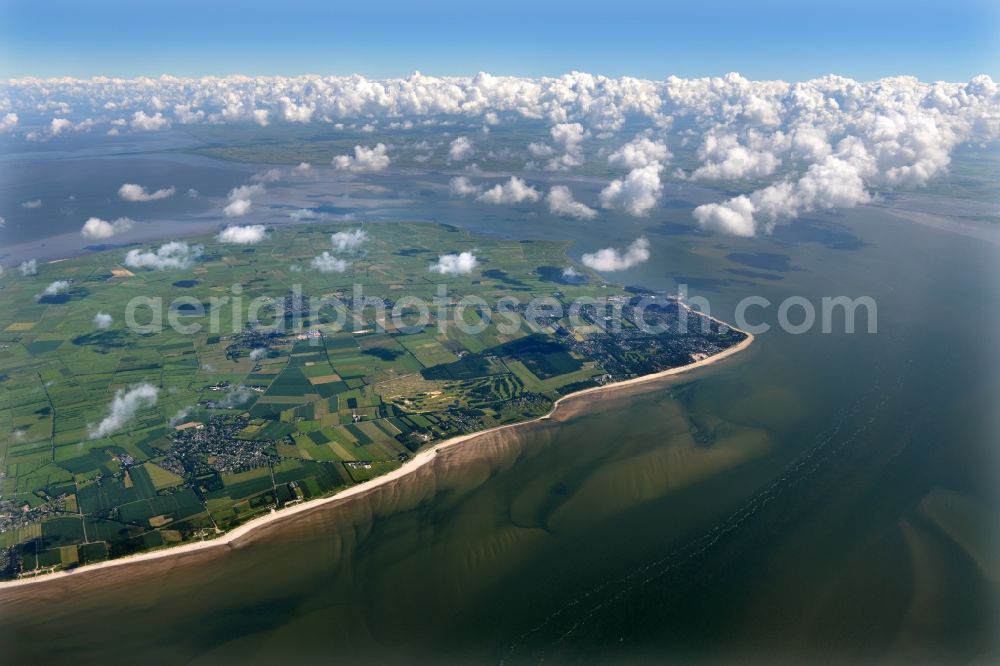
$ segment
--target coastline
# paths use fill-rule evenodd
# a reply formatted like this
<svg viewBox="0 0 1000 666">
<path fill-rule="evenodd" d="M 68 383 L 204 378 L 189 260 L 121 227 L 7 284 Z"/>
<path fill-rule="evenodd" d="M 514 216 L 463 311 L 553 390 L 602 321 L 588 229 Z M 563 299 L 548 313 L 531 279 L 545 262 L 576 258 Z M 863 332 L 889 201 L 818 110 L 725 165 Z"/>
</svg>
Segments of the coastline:
<svg viewBox="0 0 1000 666">
<path fill-rule="evenodd" d="M 562 402 L 598 392 L 613 391 L 685 373 L 719 362 L 748 348 L 755 339 L 753 335 L 709 315 L 697 313 L 746 336 L 742 341 L 716 354 L 685 365 L 630 379 L 585 389 L 559 397 L 546 414 L 526 421 L 520 421 L 454 437 L 436 443 L 396 469 L 328 496 L 312 499 L 293 506 L 277 509 L 249 521 L 212 539 L 192 542 L 108 560 L 75 568 L 7 581 L 0 581 L 0 591 L 74 577 L 94 571 L 181 555 L 215 548 L 230 547 L 255 530 L 288 517 L 326 505 L 349 501 L 352 497 L 365 494 L 379 487 L 411 474 L 434 460 L 439 452 L 483 436 L 504 430 L 551 419 Z M 690 308 L 681 302 L 682 307 Z"/>
</svg>

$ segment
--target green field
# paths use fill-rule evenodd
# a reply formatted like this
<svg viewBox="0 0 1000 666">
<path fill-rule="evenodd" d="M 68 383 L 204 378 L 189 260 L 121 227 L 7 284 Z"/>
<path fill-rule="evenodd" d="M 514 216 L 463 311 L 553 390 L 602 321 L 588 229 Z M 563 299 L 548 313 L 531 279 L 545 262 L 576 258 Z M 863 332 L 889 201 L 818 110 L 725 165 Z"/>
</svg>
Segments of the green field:
<svg viewBox="0 0 1000 666">
<path fill-rule="evenodd" d="M 0 506 L 9 517 L 0 527 L 1 544 L 11 565 L 5 575 L 69 566 L 214 535 L 271 508 L 330 493 L 393 468 L 435 440 L 543 414 L 561 391 L 602 373 L 597 363 L 571 352 L 546 331 L 500 332 L 495 322 L 477 335 L 438 325 L 436 309 L 421 332 L 376 326 L 377 305 L 368 305 L 360 322 L 348 318 L 347 330 L 336 330 L 337 309 L 330 305 L 299 313 L 301 330 L 322 332 L 305 339 L 275 333 L 256 351 L 247 333 L 276 320 L 267 307 L 259 308 L 257 325 L 246 325 L 246 307 L 256 297 L 284 298 L 295 286 L 308 296 L 334 296 L 349 304 L 356 284 L 368 295 L 394 302 L 405 295 L 431 299 L 440 283 L 448 286 L 450 317 L 459 298 L 476 295 L 491 303 L 502 296 L 562 298 L 616 294 L 595 276 L 587 283 L 569 285 L 552 278 L 553 267 L 569 267 L 564 243 L 474 238 L 453 227 L 429 224 L 366 224 L 369 239 L 359 253 L 345 255 L 349 267 L 342 274 L 310 271 L 310 260 L 330 244 L 329 234 L 352 227 L 314 224 L 280 227 L 255 246 L 224 245 L 211 238 L 194 239 L 204 250 L 188 267 L 165 271 L 125 266 L 123 249 L 40 265 L 37 275 L 26 277 L 8 269 L 0 279 L 5 307 L 0 315 Z M 127 304 L 134 298 L 162 299 L 163 322 L 200 325 L 197 331 L 131 329 L 125 325 Z M 443 275 L 427 270 L 440 254 L 475 250 L 479 266 L 468 275 Z M 156 394 L 98 433 L 115 400 L 143 384 Z M 55 280 L 70 285 L 55 298 L 38 296 Z M 110 313 L 114 322 L 105 330 L 93 324 L 96 312 Z M 150 308 L 136 309 L 138 324 L 154 323 Z M 461 315 L 470 324 L 479 318 L 468 308 Z M 185 302 L 168 307 L 180 295 Z"/>
</svg>

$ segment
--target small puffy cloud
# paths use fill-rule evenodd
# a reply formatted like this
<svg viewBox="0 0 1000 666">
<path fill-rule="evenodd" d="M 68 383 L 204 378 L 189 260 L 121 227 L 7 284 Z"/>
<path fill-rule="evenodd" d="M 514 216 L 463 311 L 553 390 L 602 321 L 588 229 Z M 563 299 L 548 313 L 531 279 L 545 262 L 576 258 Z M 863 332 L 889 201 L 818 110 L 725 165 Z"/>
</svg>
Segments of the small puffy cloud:
<svg viewBox="0 0 1000 666">
<path fill-rule="evenodd" d="M 539 158 L 548 157 L 554 154 L 555 150 L 550 146 L 546 144 L 537 142 L 528 143 L 528 150 L 530 155 L 535 158 Z"/>
<path fill-rule="evenodd" d="M 170 127 L 170 121 L 161 114 L 163 113 L 158 112 L 151 116 L 142 111 L 135 111 L 129 124 L 132 129 L 142 131 L 156 131 Z"/>
<path fill-rule="evenodd" d="M 127 183 L 122 185 L 118 191 L 118 196 L 125 201 L 136 202 L 148 202 L 167 198 L 173 196 L 176 191 L 174 187 L 165 188 L 157 190 L 151 193 L 143 186 L 136 184 Z"/>
<path fill-rule="evenodd" d="M 646 136 L 638 136 L 609 155 L 608 164 L 613 167 L 632 169 L 644 167 L 655 162 L 665 164 L 672 156 L 664 143 L 659 141 L 655 141 Z"/>
<path fill-rule="evenodd" d="M 37 295 L 37 298 L 41 298 L 55 296 L 65 291 L 71 286 L 71 282 L 67 280 L 56 280 L 51 283 L 44 289 L 42 293 Z"/>
<path fill-rule="evenodd" d="M 4 228 L 6 225 L 6 220 L 4 217 L 0 216 L 0 228 Z"/>
<path fill-rule="evenodd" d="M 478 265 L 478 259 L 471 251 L 465 251 L 460 253 L 440 255 L 436 263 L 430 265 L 429 271 L 444 275 L 459 275 L 471 273 Z"/>
<path fill-rule="evenodd" d="M 312 170 L 312 164 L 307 162 L 300 162 L 295 168 L 294 166 L 293 172 L 298 173 L 303 173 L 308 172 Z"/>
<path fill-rule="evenodd" d="M 497 184 L 477 197 L 477 201 L 492 204 L 513 204 L 525 202 L 537 202 L 541 197 L 540 193 L 533 187 L 528 185 L 520 178 L 512 176 L 505 184 Z"/>
<path fill-rule="evenodd" d="M 582 164 L 582 142 L 588 133 L 580 123 L 560 123 L 551 128 L 550 133 L 555 144 L 563 149 L 563 154 L 550 160 L 546 166 L 547 170 L 564 170 Z"/>
<path fill-rule="evenodd" d="M 567 186 L 552 186 L 546 198 L 550 212 L 559 215 L 574 217 L 581 219 L 592 219 L 597 216 L 597 211 L 575 200 L 571 191 Z"/>
<path fill-rule="evenodd" d="M 579 272 L 573 267 L 565 267 L 562 272 L 562 277 L 571 279 L 576 278 L 580 276 Z"/>
<path fill-rule="evenodd" d="M 94 326 L 99 330 L 106 330 L 110 328 L 113 322 L 113 318 L 109 313 L 99 312 L 94 315 L 93 322 Z"/>
<path fill-rule="evenodd" d="M 42 206 L 42 202 L 39 198 L 35 200 L 26 201 L 21 203 L 21 207 L 27 209 L 36 209 Z"/>
<path fill-rule="evenodd" d="M 157 401 L 159 390 L 156 386 L 148 383 L 143 383 L 128 389 L 119 389 L 108 407 L 108 414 L 99 424 L 89 426 L 89 439 L 96 439 L 108 436 L 122 429 L 142 409 L 154 407 Z"/>
<path fill-rule="evenodd" d="M 347 251 L 351 252 L 355 251 L 364 243 L 369 239 L 369 235 L 362 229 L 358 228 L 353 230 L 337 232 L 331 235 L 331 243 L 334 249 L 339 252 L 343 252 Z"/>
<path fill-rule="evenodd" d="M 95 217 L 90 217 L 84 224 L 80 232 L 84 238 L 95 240 L 104 240 L 126 231 L 133 227 L 135 223 L 130 218 L 124 217 L 118 218 L 112 221 L 108 221 Z"/>
<path fill-rule="evenodd" d="M 452 195 L 463 197 L 479 194 L 481 190 L 480 186 L 472 184 L 468 177 L 462 176 L 452 178 L 449 182 L 449 189 Z"/>
<path fill-rule="evenodd" d="M 608 208 L 621 208 L 635 216 L 644 216 L 657 205 L 662 189 L 660 174 L 663 168 L 658 162 L 652 162 L 646 166 L 634 169 L 623 179 L 616 179 L 601 191 L 600 200 L 603 207 Z"/>
<path fill-rule="evenodd" d="M 755 225 L 753 217 L 754 207 L 749 198 L 745 196 L 740 196 L 723 203 L 712 203 L 699 206 L 694 210 L 693 214 L 700 227 L 709 230 L 745 237 L 753 236 L 755 232 Z"/>
<path fill-rule="evenodd" d="M 347 267 L 346 261 L 335 256 L 328 251 L 324 251 L 321 255 L 314 257 L 310 262 L 311 268 L 322 273 L 341 273 L 345 271 Z"/>
<path fill-rule="evenodd" d="M 448 159 L 451 161 L 462 161 L 468 159 L 475 153 L 475 149 L 472 143 L 468 138 L 463 136 L 455 139 L 451 142 L 448 152 Z"/>
<path fill-rule="evenodd" d="M 222 230 L 215 238 L 220 242 L 230 244 L 255 244 L 263 240 L 267 237 L 267 231 L 265 225 L 231 225 Z"/>
<path fill-rule="evenodd" d="M 19 120 L 18 114 L 14 113 L 6 113 L 0 121 L 0 132 L 8 132 L 15 128 L 18 124 Z"/>
<path fill-rule="evenodd" d="M 223 399 L 217 402 L 217 407 L 221 409 L 235 409 L 248 402 L 254 395 L 253 391 L 245 385 L 237 385 L 227 392 Z"/>
<path fill-rule="evenodd" d="M 384 170 L 389 166 L 391 160 L 387 154 L 388 147 L 384 143 L 379 143 L 371 148 L 359 145 L 354 147 L 354 156 L 344 155 L 338 155 L 333 158 L 332 164 L 336 169 L 354 172 L 376 172 Z"/>
<path fill-rule="evenodd" d="M 249 359 L 256 362 L 264 357 L 267 351 L 267 349 L 263 347 L 258 348 L 254 348 L 249 354 Z"/>
<path fill-rule="evenodd" d="M 230 201 L 224 208 L 223 212 L 225 216 L 230 218 L 244 216 L 251 210 L 252 202 L 250 199 L 242 199 L 238 198 Z"/>
<path fill-rule="evenodd" d="M 251 177 L 251 180 L 258 183 L 272 183 L 281 180 L 283 174 L 282 173 L 281 169 L 276 168 L 272 168 L 256 174 Z"/>
<path fill-rule="evenodd" d="M 250 212 L 252 205 L 252 201 L 251 197 L 263 194 L 266 190 L 265 186 L 259 182 L 243 185 L 231 189 L 227 196 L 229 203 L 224 207 L 223 212 L 226 217 L 238 217 L 246 215 Z"/>
<path fill-rule="evenodd" d="M 37 275 L 38 274 L 37 263 L 37 259 L 30 259 L 22 262 L 18 267 L 19 274 L 25 277 Z"/>
<path fill-rule="evenodd" d="M 190 245 L 182 241 L 172 241 L 160 246 L 156 251 L 133 249 L 127 253 L 124 260 L 126 266 L 134 268 L 146 268 L 158 270 L 181 269 L 190 267 L 198 257 L 204 253 L 201 245 Z"/>
<path fill-rule="evenodd" d="M 176 426 L 181 424 L 188 420 L 189 416 L 194 412 L 194 406 L 186 406 L 181 408 L 169 419 L 168 423 L 172 426 Z"/>
<path fill-rule="evenodd" d="M 230 190 L 226 197 L 230 200 L 247 199 L 266 193 L 265 185 L 258 183 L 244 185 L 236 187 Z"/>
<path fill-rule="evenodd" d="M 583 264 L 597 271 L 606 272 L 623 271 L 646 261 L 650 258 L 649 241 L 644 237 L 640 237 L 628 246 L 624 252 L 611 247 L 601 249 L 594 253 L 589 253 L 582 256 Z"/>
<path fill-rule="evenodd" d="M 53 136 L 57 136 L 68 129 L 72 129 L 73 125 L 70 120 L 63 118 L 53 118 L 50 123 L 50 134 Z"/>
</svg>

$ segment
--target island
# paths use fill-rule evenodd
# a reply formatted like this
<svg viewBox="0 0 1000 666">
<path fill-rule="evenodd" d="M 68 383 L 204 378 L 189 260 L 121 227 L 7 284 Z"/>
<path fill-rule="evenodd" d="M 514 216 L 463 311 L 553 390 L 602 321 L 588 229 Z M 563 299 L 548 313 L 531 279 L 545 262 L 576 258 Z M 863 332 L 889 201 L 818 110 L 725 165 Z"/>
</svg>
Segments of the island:
<svg viewBox="0 0 1000 666">
<path fill-rule="evenodd" d="M 688 307 L 679 297 L 613 284 L 567 257 L 568 242 L 474 237 L 458 227 L 431 223 L 320 223 L 228 228 L 217 235 L 142 246 L 105 248 L 66 260 L 8 268 L 0 278 L 0 415 L 0 579 L 20 582 L 140 554 L 216 542 L 254 525 L 405 472 L 441 447 L 464 442 L 482 432 L 547 416 L 562 397 L 686 370 L 727 356 L 749 345 L 753 336 Z"/>
</svg>

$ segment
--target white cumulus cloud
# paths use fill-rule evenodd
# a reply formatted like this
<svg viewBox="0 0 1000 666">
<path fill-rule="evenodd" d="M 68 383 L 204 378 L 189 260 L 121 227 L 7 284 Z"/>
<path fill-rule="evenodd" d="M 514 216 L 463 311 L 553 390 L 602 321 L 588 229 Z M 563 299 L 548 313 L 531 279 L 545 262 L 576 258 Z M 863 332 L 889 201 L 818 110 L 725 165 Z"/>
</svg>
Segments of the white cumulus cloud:
<svg viewBox="0 0 1000 666">
<path fill-rule="evenodd" d="M 587 253 L 582 256 L 582 264 L 601 272 L 611 272 L 627 270 L 648 260 L 650 256 L 649 241 L 644 237 L 639 237 L 628 246 L 623 252 L 616 248 L 610 247 L 601 249 L 594 253 Z"/>
<path fill-rule="evenodd" d="M 252 201 L 248 199 L 235 199 L 231 201 L 224 207 L 223 212 L 226 217 L 238 217 L 243 216 L 250 212 L 252 205 Z"/>
<path fill-rule="evenodd" d="M 697 153 L 704 163 L 692 173 L 694 179 L 719 180 L 740 180 L 748 178 L 759 178 L 772 174 L 780 164 L 780 160 L 768 150 L 755 150 L 740 143 L 738 137 L 731 133 L 721 134 L 709 133 Z"/>
<path fill-rule="evenodd" d="M 112 326 L 113 320 L 112 316 L 109 313 L 99 312 L 94 315 L 93 322 L 94 326 L 99 330 L 107 330 Z"/>
<path fill-rule="evenodd" d="M 753 217 L 754 207 L 749 198 L 745 196 L 740 196 L 723 203 L 712 203 L 699 206 L 694 210 L 694 216 L 699 225 L 705 229 L 745 237 L 753 236 L 755 232 L 755 225 Z"/>
<path fill-rule="evenodd" d="M 369 235 L 362 229 L 358 228 L 353 230 L 336 232 L 331 235 L 331 243 L 334 249 L 339 252 L 351 252 L 355 251 L 369 239 Z"/>
<path fill-rule="evenodd" d="M 654 161 L 645 166 L 634 169 L 623 179 L 614 180 L 600 192 L 600 200 L 603 207 L 608 208 L 621 208 L 635 216 L 644 216 L 657 205 L 662 189 L 660 174 L 663 168 L 661 164 Z"/>
<path fill-rule="evenodd" d="M 157 112 L 151 116 L 140 110 L 135 112 L 129 124 L 132 129 L 143 131 L 156 131 L 170 127 L 170 121 L 161 114 L 163 113 Z"/>
<path fill-rule="evenodd" d="M 452 195 L 463 197 L 479 194 L 482 188 L 480 186 L 472 184 L 468 177 L 464 176 L 450 178 L 449 185 L 449 189 Z"/>
<path fill-rule="evenodd" d="M 492 204 L 513 204 L 525 202 L 537 202 L 541 196 L 535 188 L 526 184 L 522 179 L 513 176 L 505 183 L 495 185 L 478 196 L 476 201 Z"/>
<path fill-rule="evenodd" d="M 89 426 L 89 439 L 96 439 L 105 437 L 119 431 L 132 420 L 140 410 L 150 408 L 156 405 L 158 399 L 159 389 L 154 385 L 147 383 L 142 383 L 128 389 L 119 389 L 108 407 L 108 414 L 99 424 Z"/>
<path fill-rule="evenodd" d="M 222 400 L 216 402 L 219 409 L 235 409 L 248 402 L 254 396 L 254 392 L 248 387 L 242 384 L 234 387 L 226 393 Z"/>
<path fill-rule="evenodd" d="M 203 255 L 203 247 L 199 245 L 190 245 L 182 241 L 172 241 L 160 246 L 156 251 L 133 249 L 127 253 L 124 260 L 126 266 L 134 268 L 146 268 L 158 270 L 181 269 L 190 267 L 199 256 Z"/>
<path fill-rule="evenodd" d="M 0 132 L 9 132 L 17 126 L 19 121 L 19 116 L 15 113 L 6 113 L 0 121 Z"/>
<path fill-rule="evenodd" d="M 230 225 L 221 231 L 215 238 L 220 242 L 230 244 L 255 244 L 263 240 L 267 237 L 267 228 L 263 225 Z"/>
<path fill-rule="evenodd" d="M 545 167 L 550 170 L 565 170 L 579 165 L 583 163 L 582 150 L 582 142 L 588 133 L 581 123 L 559 123 L 551 128 L 550 133 L 555 144 L 563 150 L 563 154 L 551 159 Z M 531 144 L 528 149 L 531 150 Z"/>
<path fill-rule="evenodd" d="M 134 221 L 126 217 L 122 217 L 111 221 L 107 221 L 96 217 L 90 217 L 84 224 L 80 232 L 83 237 L 88 239 L 99 240 L 107 239 L 130 229 L 135 225 Z"/>
<path fill-rule="evenodd" d="M 381 142 L 370 148 L 357 144 L 354 149 L 354 156 L 344 155 L 335 156 L 331 162 L 336 169 L 354 172 L 376 172 L 384 170 L 388 167 L 391 161 L 387 153 L 388 149 L 386 145 Z"/>
<path fill-rule="evenodd" d="M 455 139 L 451 142 L 448 152 L 448 159 L 451 161 L 462 161 L 467 159 L 475 153 L 475 149 L 472 143 L 468 138 L 463 136 Z"/>
<path fill-rule="evenodd" d="M 644 167 L 654 163 L 666 164 L 672 156 L 663 142 L 650 139 L 649 137 L 640 135 L 618 149 L 608 156 L 608 164 L 613 167 L 628 169 L 634 169 Z"/>
<path fill-rule="evenodd" d="M 41 298 L 55 296 L 65 291 L 71 286 L 71 282 L 67 280 L 57 280 L 52 282 L 44 289 L 42 293 L 37 295 L 36 298 Z"/>
<path fill-rule="evenodd" d="M 550 212 L 559 215 L 574 217 L 581 219 L 592 219 L 597 216 L 597 211 L 575 200 L 569 187 L 565 186 L 552 186 L 546 198 Z"/>
<path fill-rule="evenodd" d="M 478 260 L 474 253 L 469 251 L 458 253 L 440 255 L 437 261 L 429 267 L 429 271 L 445 275 L 458 275 L 471 273 L 478 265 Z"/>
<path fill-rule="evenodd" d="M 322 273 L 343 273 L 347 268 L 347 262 L 343 259 L 336 257 L 328 251 L 324 251 L 321 255 L 314 257 L 310 262 L 310 267 Z"/>
<path fill-rule="evenodd" d="M 151 193 L 143 186 L 136 184 L 127 183 L 122 185 L 118 190 L 118 194 L 121 199 L 132 202 L 145 202 L 158 200 L 170 197 L 174 195 L 176 190 L 172 187 L 159 189 Z"/>
<path fill-rule="evenodd" d="M 21 275 L 25 277 L 37 275 L 38 271 L 36 258 L 23 261 L 18 267 L 18 270 Z"/>
</svg>

